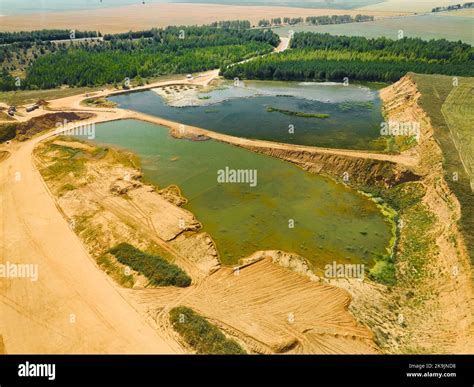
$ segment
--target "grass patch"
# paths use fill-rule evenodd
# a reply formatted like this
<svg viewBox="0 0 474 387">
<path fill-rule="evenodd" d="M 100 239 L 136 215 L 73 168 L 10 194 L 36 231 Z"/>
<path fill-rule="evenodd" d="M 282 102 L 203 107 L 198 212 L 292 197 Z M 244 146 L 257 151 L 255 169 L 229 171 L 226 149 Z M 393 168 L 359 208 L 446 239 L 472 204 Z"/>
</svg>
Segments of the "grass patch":
<svg viewBox="0 0 474 387">
<path fill-rule="evenodd" d="M 59 195 L 61 195 L 69 191 L 72 191 L 77 189 L 77 187 L 72 184 L 68 183 L 66 183 L 61 187 L 59 191 Z"/>
<path fill-rule="evenodd" d="M 108 251 L 115 256 L 119 262 L 130 267 L 134 270 L 144 275 L 150 282 L 153 286 L 169 286 L 186 287 L 191 284 L 191 279 L 182 269 L 175 265 L 168 262 L 163 258 L 157 255 L 148 254 L 127 243 L 121 243 Z"/>
<path fill-rule="evenodd" d="M 98 97 L 96 98 L 89 98 L 82 101 L 81 104 L 82 105 L 93 107 L 104 108 L 112 108 L 117 106 L 117 104 L 116 103 L 109 100 L 104 97 Z"/>
<path fill-rule="evenodd" d="M 189 308 L 181 306 L 172 309 L 170 312 L 170 320 L 174 328 L 191 347 L 195 349 L 198 354 L 246 354 L 245 350 L 234 340 L 228 338 L 215 326 Z"/>
<path fill-rule="evenodd" d="M 128 288 L 132 288 L 134 284 L 134 280 L 133 275 L 127 275 L 123 269 L 117 264 L 112 261 L 107 255 L 101 255 L 97 260 L 98 265 L 103 269 L 106 274 L 110 276 L 120 285 Z"/>
<path fill-rule="evenodd" d="M 369 278 L 375 281 L 386 285 L 391 286 L 395 285 L 396 281 L 396 272 L 394 262 L 383 259 L 379 259 L 381 260 L 376 261 L 375 265 L 370 269 L 369 274 Z"/>
<path fill-rule="evenodd" d="M 462 163 L 461 158 L 453 140 L 450 130 L 443 116 L 443 106 L 451 92 L 457 87 L 453 85 L 454 77 L 438 75 L 433 75 L 411 74 L 409 75 L 414 79 L 421 94 L 421 96 L 418 102 L 423 109 L 428 115 L 431 121 L 434 131 L 434 136 L 443 151 L 443 166 L 445 173 L 445 179 L 449 187 L 456 196 L 461 205 L 461 218 L 459 223 L 461 231 L 466 242 L 468 252 L 474 265 L 474 234 L 472 231 L 474 228 L 474 204 L 470 178 L 466 172 Z M 474 85 L 474 78 L 461 77 L 457 77 L 458 84 L 462 87 L 465 85 Z M 444 112 L 448 106 L 451 112 L 457 114 L 462 113 L 451 105 L 444 107 Z M 472 127 L 470 126 L 458 129 L 472 133 Z M 462 122 L 465 120 L 461 117 L 459 121 Z M 463 103 L 462 99 L 459 103 Z"/>
<path fill-rule="evenodd" d="M 64 177 L 69 174 L 76 178 L 82 176 L 86 169 L 85 164 L 85 160 L 81 159 L 75 159 L 72 157 L 66 160 L 62 159 L 50 165 L 44 169 L 44 175 L 46 179 L 51 179 L 53 178 L 60 179 Z"/>
<path fill-rule="evenodd" d="M 330 117 L 330 115 L 329 114 L 317 113 L 310 113 L 293 111 L 270 106 L 266 108 L 267 112 L 278 112 L 286 115 L 307 118 L 312 118 L 325 119 Z"/>
<path fill-rule="evenodd" d="M 393 285 L 401 280 L 405 284 L 411 286 L 417 281 L 423 278 L 425 274 L 425 269 L 429 258 L 433 253 L 432 249 L 436 248 L 436 242 L 435 237 L 432 233 L 432 229 L 435 219 L 434 215 L 430 212 L 422 202 L 425 192 L 423 185 L 418 182 L 407 182 L 387 190 L 383 190 L 372 187 L 362 189 L 372 195 L 381 197 L 398 212 L 399 227 L 397 231 L 397 242 L 393 255 L 380 257 L 369 273 L 369 277 L 375 281 L 388 285 Z M 398 278 L 395 269 L 395 262 L 404 266 L 404 274 L 402 278 Z"/>
<path fill-rule="evenodd" d="M 370 146 L 378 149 L 383 148 L 383 152 L 389 154 L 398 154 L 414 147 L 417 143 L 416 136 L 380 136 L 370 142 Z"/>
<path fill-rule="evenodd" d="M 5 125 L 0 125 L 0 143 L 1 143 L 14 139 L 16 136 L 16 130 L 17 128 L 16 124 L 3 124 Z"/>
</svg>

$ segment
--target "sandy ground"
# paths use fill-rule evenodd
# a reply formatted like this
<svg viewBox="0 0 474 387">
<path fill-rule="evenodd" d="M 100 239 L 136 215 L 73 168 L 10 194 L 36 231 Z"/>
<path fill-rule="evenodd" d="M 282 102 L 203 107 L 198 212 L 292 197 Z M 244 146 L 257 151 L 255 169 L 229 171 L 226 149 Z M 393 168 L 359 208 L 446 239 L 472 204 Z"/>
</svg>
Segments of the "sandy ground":
<svg viewBox="0 0 474 387">
<path fill-rule="evenodd" d="M 347 310 L 350 299 L 348 293 L 336 287 L 314 282 L 273 262 L 273 257 L 269 254 L 265 258 L 242 268 L 237 272 L 229 268 L 223 268 L 200 283 L 195 288 L 181 290 L 168 288 L 131 291 L 123 291 L 150 314 L 156 316 L 158 328 L 162 333 L 171 332 L 168 320 L 168 313 L 171 308 L 180 305 L 187 305 L 205 316 L 227 333 L 237 338 L 251 352 L 267 354 L 278 353 L 331 354 L 377 353 L 371 334 L 366 328 L 358 325 Z"/>
<path fill-rule="evenodd" d="M 10 157 L 1 163 L 0 192 L 2 214 L 1 233 L 1 263 L 30 264 L 38 265 L 38 280 L 34 282 L 29 278 L 0 278 L 0 330 L 7 353 L 170 353 L 174 352 L 165 340 L 159 337 L 147 323 L 142 320 L 134 308 L 123 299 L 111 282 L 94 264 L 66 221 L 56 207 L 40 175 L 34 166 L 31 159 L 33 148 L 51 134 L 47 134 L 21 144 L 12 144 Z"/>
<path fill-rule="evenodd" d="M 96 10 L 94 12 L 86 11 L 35 14 L 12 16 L 3 16 L 1 20 L 0 31 L 35 30 L 49 28 L 88 30 L 97 30 L 103 33 L 110 33 L 127 32 L 131 30 L 141 30 L 156 27 L 165 27 L 171 25 L 200 25 L 222 20 L 249 20 L 256 25 L 260 19 L 279 17 L 301 17 L 327 15 L 357 14 L 361 11 L 352 10 L 312 9 L 284 7 L 219 5 L 207 4 L 146 4 Z M 363 13 L 376 16 L 395 15 L 406 13 L 403 9 L 397 12 L 377 11 Z"/>
</svg>

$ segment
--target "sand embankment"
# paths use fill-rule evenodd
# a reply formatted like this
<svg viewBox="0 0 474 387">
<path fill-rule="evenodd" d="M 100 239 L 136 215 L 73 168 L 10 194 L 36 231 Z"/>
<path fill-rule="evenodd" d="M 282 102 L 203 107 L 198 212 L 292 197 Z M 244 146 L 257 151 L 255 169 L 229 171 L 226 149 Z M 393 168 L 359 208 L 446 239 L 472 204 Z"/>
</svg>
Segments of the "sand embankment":
<svg viewBox="0 0 474 387">
<path fill-rule="evenodd" d="M 433 135 L 433 129 L 429 117 L 417 103 L 420 96 L 415 80 L 407 74 L 400 81 L 380 92 L 386 114 L 393 120 L 407 122 L 419 122 L 421 126 L 421 140 L 416 148 L 420 158 L 415 170 L 422 177 L 421 181 L 426 191 L 421 201 L 435 219 L 431 232 L 436 242 L 436 249 L 429 259 L 430 264 L 426 267 L 427 271 L 419 285 L 419 291 L 429 295 L 424 305 L 420 306 L 418 326 L 413 333 L 415 343 L 434 348 L 438 347 L 449 353 L 474 353 L 473 322 L 473 291 L 471 279 L 472 269 L 464 240 L 458 225 L 461 214 L 461 207 L 456 197 L 450 190 L 444 178 L 443 163 L 443 154 Z"/>
</svg>

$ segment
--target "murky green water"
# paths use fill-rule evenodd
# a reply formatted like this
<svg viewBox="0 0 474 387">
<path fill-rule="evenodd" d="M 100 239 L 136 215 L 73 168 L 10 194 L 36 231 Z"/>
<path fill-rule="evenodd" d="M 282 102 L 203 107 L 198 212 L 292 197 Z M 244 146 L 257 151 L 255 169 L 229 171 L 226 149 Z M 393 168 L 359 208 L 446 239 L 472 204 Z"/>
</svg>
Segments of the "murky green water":
<svg viewBox="0 0 474 387">
<path fill-rule="evenodd" d="M 201 94 L 200 106 L 190 106 L 176 107 L 170 106 L 152 90 L 141 92 L 124 94 L 109 98 L 121 107 L 161 117 L 178 122 L 240 137 L 315 146 L 382 151 L 385 147 L 384 143 L 375 141 L 380 137 L 380 126 L 383 121 L 378 91 L 371 86 L 350 84 L 346 86 L 340 83 L 290 82 L 247 82 L 241 82 L 237 88 L 231 83 L 211 92 Z M 296 112 L 327 114 L 329 118 L 302 117 L 285 114 L 279 111 L 268 112 L 269 107 Z"/>
<path fill-rule="evenodd" d="M 99 124 L 96 129 L 96 142 L 115 145 L 130 150 L 140 155 L 145 178 L 161 187 L 176 183 L 190 202 L 185 207 L 194 213 L 215 241 L 224 264 L 232 264 L 258 250 L 278 249 L 299 254 L 306 257 L 318 268 L 333 261 L 371 264 L 376 254 L 383 254 L 390 238 L 390 226 L 373 202 L 352 190 L 321 176 L 312 175 L 289 163 L 230 145 L 213 141 L 196 142 L 171 138 L 166 129 L 157 125 L 131 120 Z M 248 169 L 257 171 L 257 184 L 254 188 L 244 183 L 218 183 L 217 178 L 218 171 L 227 167 L 233 169 Z M 295 228 L 289 228 L 292 219 Z"/>
</svg>

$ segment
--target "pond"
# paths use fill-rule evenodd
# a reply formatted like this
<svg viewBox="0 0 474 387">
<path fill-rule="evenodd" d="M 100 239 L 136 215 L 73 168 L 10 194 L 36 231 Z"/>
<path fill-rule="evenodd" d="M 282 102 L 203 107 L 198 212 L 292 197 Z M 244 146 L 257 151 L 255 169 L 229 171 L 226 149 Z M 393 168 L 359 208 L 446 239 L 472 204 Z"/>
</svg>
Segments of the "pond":
<svg viewBox="0 0 474 387">
<path fill-rule="evenodd" d="M 108 144 L 131 150 L 140 157 L 145 179 L 163 188 L 174 183 L 180 187 L 183 195 L 190 201 L 184 207 L 193 213 L 216 242 L 223 264 L 230 265 L 258 250 L 280 250 L 296 253 L 305 257 L 317 268 L 322 269 L 326 263 L 364 263 L 370 266 L 377 255 L 385 254 L 391 235 L 391 227 L 374 202 L 353 190 L 322 176 L 311 174 L 290 163 L 216 141 L 199 141 L 179 140 L 170 136 L 166 128 L 153 124 L 132 120 L 105 123 L 97 125 L 95 143 Z M 219 174 L 227 170 L 252 170 L 256 177 L 255 184 L 250 181 L 231 182 L 218 180 Z"/>
<path fill-rule="evenodd" d="M 385 142 L 380 140 L 380 126 L 383 120 L 378 90 L 371 85 L 333 83 L 297 82 L 245 81 L 236 86 L 230 81 L 211 91 L 200 93 L 180 101 L 180 106 L 172 106 L 163 98 L 162 94 L 152 90 L 119 95 L 109 98 L 123 108 L 138 111 L 181 123 L 235 136 L 304 145 L 339 148 L 380 151 L 385 150 Z"/>
</svg>

